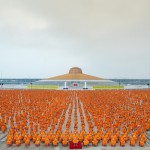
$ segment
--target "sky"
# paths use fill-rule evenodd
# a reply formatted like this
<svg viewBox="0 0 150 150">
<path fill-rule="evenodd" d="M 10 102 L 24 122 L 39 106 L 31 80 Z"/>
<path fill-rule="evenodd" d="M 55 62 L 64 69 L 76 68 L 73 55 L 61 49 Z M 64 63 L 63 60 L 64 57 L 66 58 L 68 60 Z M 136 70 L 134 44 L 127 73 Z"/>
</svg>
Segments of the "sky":
<svg viewBox="0 0 150 150">
<path fill-rule="evenodd" d="M 0 78 L 45 78 L 67 73 L 71 67 L 80 67 L 84 73 L 105 78 L 136 78 L 150 79 L 150 0 L 0 0 Z"/>
</svg>

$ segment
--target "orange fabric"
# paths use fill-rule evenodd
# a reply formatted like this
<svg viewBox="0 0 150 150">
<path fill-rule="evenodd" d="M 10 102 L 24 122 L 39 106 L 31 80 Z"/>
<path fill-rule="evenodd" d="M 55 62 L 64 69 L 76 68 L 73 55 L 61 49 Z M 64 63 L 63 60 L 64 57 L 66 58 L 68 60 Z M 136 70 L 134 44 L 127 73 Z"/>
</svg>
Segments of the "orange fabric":
<svg viewBox="0 0 150 150">
<path fill-rule="evenodd" d="M 146 133 L 150 128 L 150 94 L 149 90 L 121 90 L 81 91 L 65 91 L 35 90 L 0 90 L 0 129 L 3 133 L 8 130 L 7 144 L 11 145 L 14 143 L 19 146 L 22 140 L 27 146 L 32 140 L 38 146 L 43 141 L 47 146 L 51 143 L 56 146 L 60 142 L 65 145 L 67 142 L 72 141 L 76 143 L 79 141 L 83 142 L 83 144 L 87 145 L 91 142 L 95 145 L 102 141 L 102 145 L 107 145 L 109 141 L 113 147 L 119 141 L 121 146 L 124 146 L 127 141 L 130 140 L 130 143 L 133 147 L 137 142 L 141 146 L 143 146 L 147 140 Z M 75 116 L 72 118 L 72 114 Z"/>
</svg>

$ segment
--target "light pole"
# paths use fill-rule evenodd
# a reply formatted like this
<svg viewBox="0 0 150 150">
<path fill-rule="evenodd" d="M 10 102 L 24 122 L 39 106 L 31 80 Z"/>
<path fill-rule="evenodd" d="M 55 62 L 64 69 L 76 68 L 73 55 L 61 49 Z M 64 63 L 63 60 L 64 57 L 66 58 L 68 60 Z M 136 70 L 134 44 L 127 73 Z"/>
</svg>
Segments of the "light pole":
<svg viewBox="0 0 150 150">
<path fill-rule="evenodd" d="M 148 83 L 147 85 L 149 90 L 150 84 Z"/>
<path fill-rule="evenodd" d="M 120 88 L 120 84 L 121 84 L 119 79 L 119 90 Z"/>
<path fill-rule="evenodd" d="M 2 89 L 3 87 L 3 83 L 0 83 L 1 87 Z"/>
<path fill-rule="evenodd" d="M 31 90 L 32 88 L 32 82 L 30 84 L 31 86 Z"/>
</svg>

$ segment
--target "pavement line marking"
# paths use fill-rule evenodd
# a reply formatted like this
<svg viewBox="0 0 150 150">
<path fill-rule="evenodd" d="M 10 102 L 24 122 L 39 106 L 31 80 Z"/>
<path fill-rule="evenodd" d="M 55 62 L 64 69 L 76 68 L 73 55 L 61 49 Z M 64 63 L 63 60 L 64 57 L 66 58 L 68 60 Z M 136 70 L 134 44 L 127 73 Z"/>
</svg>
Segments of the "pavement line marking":
<svg viewBox="0 0 150 150">
<path fill-rule="evenodd" d="M 3 136 L 0 140 L 0 144 L 5 141 L 6 141 L 6 138 L 7 134 Z"/>
<path fill-rule="evenodd" d="M 147 141 L 146 143 L 150 148 L 150 145 Z"/>
</svg>

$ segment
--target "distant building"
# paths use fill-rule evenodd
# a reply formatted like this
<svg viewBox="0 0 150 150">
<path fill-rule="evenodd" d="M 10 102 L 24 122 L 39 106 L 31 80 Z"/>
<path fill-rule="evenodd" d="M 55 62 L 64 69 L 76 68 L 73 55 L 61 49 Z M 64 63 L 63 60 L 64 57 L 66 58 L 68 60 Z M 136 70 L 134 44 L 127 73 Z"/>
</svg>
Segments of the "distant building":
<svg viewBox="0 0 150 150">
<path fill-rule="evenodd" d="M 78 89 L 76 90 L 85 89 L 114 89 L 123 88 L 123 86 L 121 86 L 116 82 L 102 78 L 93 76 L 91 75 L 84 74 L 81 69 L 77 67 L 74 67 L 69 70 L 69 73 L 53 77 L 41 80 L 34 82 L 33 83 L 31 88 L 36 89 Z"/>
</svg>

